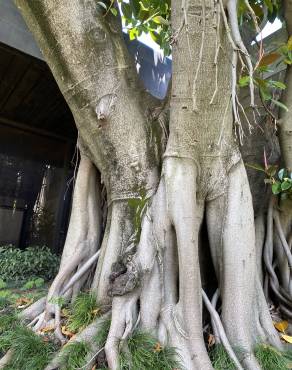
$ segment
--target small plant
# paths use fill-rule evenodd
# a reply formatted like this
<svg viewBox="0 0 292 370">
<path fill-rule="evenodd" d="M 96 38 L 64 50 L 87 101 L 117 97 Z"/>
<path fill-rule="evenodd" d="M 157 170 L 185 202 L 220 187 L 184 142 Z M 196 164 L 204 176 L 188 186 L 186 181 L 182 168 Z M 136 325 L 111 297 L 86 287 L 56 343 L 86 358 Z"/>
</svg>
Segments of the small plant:
<svg viewBox="0 0 292 370">
<path fill-rule="evenodd" d="M 257 359 L 263 370 L 286 370 L 287 368 L 287 361 L 282 353 L 278 351 L 274 348 L 271 346 L 264 344 L 260 344 L 255 347 L 255 348 L 254 352 Z"/>
<path fill-rule="evenodd" d="M 282 199 L 288 198 L 292 198 L 292 171 L 284 168 L 281 168 L 279 171 L 277 165 L 269 165 L 267 162 L 265 151 L 264 154 L 264 159 L 265 165 L 264 167 L 260 165 L 256 164 L 251 164 L 247 163 L 246 166 L 266 174 L 266 179 L 263 181 L 267 184 L 270 184 L 273 194 L 280 195 Z"/>
<path fill-rule="evenodd" d="M 71 306 L 71 313 L 68 319 L 68 329 L 73 332 L 76 332 L 82 329 L 91 323 L 101 312 L 101 308 L 98 304 L 94 295 L 90 293 L 85 293 L 83 292 L 78 295 L 74 301 Z"/>
<path fill-rule="evenodd" d="M 46 247 L 29 247 L 23 250 L 9 246 L 2 246 L 0 249 L 0 279 L 7 282 L 12 281 L 25 281 L 33 279 L 41 278 L 44 280 L 49 280 L 53 278 L 58 270 L 59 262 L 59 257 L 55 255 Z M 38 280 L 37 284 L 41 282 Z"/>
<path fill-rule="evenodd" d="M 164 347 L 151 335 L 137 330 L 127 341 L 127 352 L 122 352 L 120 356 L 120 366 L 122 370 L 127 370 L 131 369 L 136 370 L 169 370 L 178 369 L 182 370 L 183 368 L 179 361 L 177 359 L 178 355 L 175 349 L 171 347 Z"/>
<path fill-rule="evenodd" d="M 217 344 L 211 348 L 210 353 L 209 353 L 212 364 L 215 370 L 236 370 L 236 367 L 234 363 L 229 356 L 225 349 L 221 344 Z"/>
<path fill-rule="evenodd" d="M 86 359 L 87 355 L 90 350 L 90 345 L 86 342 L 81 342 L 75 341 L 77 342 L 70 343 L 65 346 L 62 352 L 61 359 L 61 369 L 64 370 L 72 370 L 79 369 L 85 365 L 86 363 Z"/>
<path fill-rule="evenodd" d="M 35 278 L 37 279 L 32 279 L 26 282 L 22 288 L 23 290 L 27 290 L 35 288 L 39 288 L 43 286 L 45 282 L 43 278 Z"/>
<path fill-rule="evenodd" d="M 42 337 L 38 336 L 26 327 L 18 326 L 4 332 L 0 337 L 0 349 L 4 352 L 11 348 L 13 355 L 9 365 L 4 368 L 6 369 L 23 370 L 43 370 L 51 359 L 52 355 L 56 348 L 52 343 L 44 341 Z"/>
</svg>

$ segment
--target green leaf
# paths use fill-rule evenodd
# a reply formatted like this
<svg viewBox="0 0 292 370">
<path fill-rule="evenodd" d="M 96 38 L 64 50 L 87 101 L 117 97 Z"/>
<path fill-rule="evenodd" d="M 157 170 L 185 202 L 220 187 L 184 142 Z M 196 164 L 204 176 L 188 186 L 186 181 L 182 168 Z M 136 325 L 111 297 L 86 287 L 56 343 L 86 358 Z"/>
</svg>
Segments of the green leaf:
<svg viewBox="0 0 292 370">
<path fill-rule="evenodd" d="M 286 105 L 279 101 L 274 99 L 271 99 L 272 102 L 279 107 L 287 112 L 289 111 L 288 107 Z"/>
<path fill-rule="evenodd" d="M 284 191 L 289 189 L 289 187 L 290 189 L 292 185 L 289 181 L 285 181 L 281 183 L 281 190 Z"/>
<path fill-rule="evenodd" d="M 112 7 L 110 9 L 111 13 L 115 16 L 117 16 L 118 12 L 116 8 Z"/>
<path fill-rule="evenodd" d="M 101 1 L 98 1 L 97 4 L 98 5 L 105 9 L 106 11 L 107 9 L 107 7 L 105 3 Z"/>
<path fill-rule="evenodd" d="M 273 194 L 277 195 L 277 194 L 281 193 L 282 189 L 281 187 L 281 183 L 277 181 L 272 185 L 272 190 Z"/>
<path fill-rule="evenodd" d="M 125 18 L 131 19 L 132 17 L 132 10 L 131 6 L 127 3 L 122 2 L 121 9 L 123 14 Z"/>
<path fill-rule="evenodd" d="M 277 81 L 269 80 L 269 83 L 270 85 L 283 90 L 286 89 L 287 86 L 283 83 L 279 81 Z"/>
<path fill-rule="evenodd" d="M 158 15 L 158 16 L 153 17 L 152 19 L 155 23 L 160 24 L 169 25 L 169 23 L 166 19 L 161 16 Z"/>
<path fill-rule="evenodd" d="M 129 35 L 129 37 L 131 41 L 135 39 L 139 36 L 139 33 L 137 28 L 133 28 L 128 31 Z"/>
<path fill-rule="evenodd" d="M 240 87 L 244 87 L 248 85 L 249 85 L 250 81 L 250 76 L 242 76 L 239 80 L 238 82 Z"/>
<path fill-rule="evenodd" d="M 159 43 L 159 35 L 158 33 L 154 31 L 150 31 L 150 35 L 154 42 L 155 41 L 157 43 Z"/>
<path fill-rule="evenodd" d="M 272 177 L 276 174 L 278 167 L 277 165 L 271 165 L 271 167 L 270 165 L 266 171 L 267 174 L 271 177 Z"/>
<path fill-rule="evenodd" d="M 267 89 L 263 88 L 260 87 L 260 92 L 261 96 L 264 101 L 267 101 L 272 99 L 272 95 L 271 94 Z"/>
<path fill-rule="evenodd" d="M 263 172 L 266 172 L 264 167 L 261 166 L 261 165 L 250 163 L 246 163 L 246 166 L 253 169 Z"/>
</svg>

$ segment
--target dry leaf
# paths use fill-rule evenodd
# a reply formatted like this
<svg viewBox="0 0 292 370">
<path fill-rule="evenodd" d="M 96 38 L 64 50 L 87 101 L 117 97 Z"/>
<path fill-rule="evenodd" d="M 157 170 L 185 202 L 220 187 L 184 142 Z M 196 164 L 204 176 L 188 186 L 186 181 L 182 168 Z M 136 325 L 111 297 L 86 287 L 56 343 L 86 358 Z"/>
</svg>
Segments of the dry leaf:
<svg viewBox="0 0 292 370">
<path fill-rule="evenodd" d="M 96 316 L 100 313 L 100 309 L 98 308 L 92 311 L 92 313 Z"/>
<path fill-rule="evenodd" d="M 64 307 L 61 311 L 61 317 L 67 318 L 70 314 L 69 310 L 65 308 Z"/>
<path fill-rule="evenodd" d="M 19 308 L 24 308 L 28 306 L 33 303 L 33 299 L 30 299 L 25 297 L 21 297 L 17 299 L 15 303 L 18 309 Z"/>
<path fill-rule="evenodd" d="M 283 333 L 285 333 L 286 329 L 287 330 L 289 323 L 288 325 L 288 321 L 281 321 L 279 322 L 273 322 L 274 325 L 277 330 Z"/>
<path fill-rule="evenodd" d="M 209 334 L 208 339 L 208 348 L 212 347 L 215 343 L 215 336 L 213 334 Z"/>
<path fill-rule="evenodd" d="M 74 336 L 74 333 L 68 330 L 67 330 L 66 326 L 62 326 L 61 329 L 62 333 L 68 337 L 71 338 Z"/>
<path fill-rule="evenodd" d="M 163 348 L 159 342 L 158 341 L 155 345 L 154 350 L 154 352 L 158 352 L 158 353 L 162 351 L 163 349 Z"/>
<path fill-rule="evenodd" d="M 271 54 L 264 55 L 261 59 L 259 63 L 259 66 L 265 66 L 273 64 L 276 60 L 280 58 L 281 55 L 278 53 L 269 53 Z"/>
<path fill-rule="evenodd" d="M 50 325 L 48 326 L 47 326 L 41 329 L 41 332 L 44 333 L 52 331 L 56 328 L 55 327 L 54 325 Z"/>
<path fill-rule="evenodd" d="M 281 334 L 282 339 L 283 339 L 288 343 L 292 344 L 292 336 Z"/>
</svg>

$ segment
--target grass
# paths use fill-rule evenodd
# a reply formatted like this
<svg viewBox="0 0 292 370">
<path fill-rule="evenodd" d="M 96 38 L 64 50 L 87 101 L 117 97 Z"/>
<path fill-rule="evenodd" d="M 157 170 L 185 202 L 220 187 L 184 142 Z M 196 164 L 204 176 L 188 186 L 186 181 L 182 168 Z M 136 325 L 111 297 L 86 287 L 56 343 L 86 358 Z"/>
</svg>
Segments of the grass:
<svg viewBox="0 0 292 370">
<path fill-rule="evenodd" d="M 257 359 L 263 370 L 287 370 L 288 368 L 288 363 L 291 362 L 292 357 L 291 354 L 283 352 L 283 353 L 277 350 L 273 347 L 265 344 L 258 344 L 255 348 L 254 352 Z M 289 358 L 290 356 L 290 360 L 289 362 Z"/>
<path fill-rule="evenodd" d="M 222 344 L 218 344 L 214 346 L 213 346 L 209 353 L 210 358 L 213 366 L 215 370 L 236 370 L 236 366 L 232 360 L 229 356 Z"/>
<path fill-rule="evenodd" d="M 110 319 L 105 319 L 101 325 L 101 327 L 98 331 L 94 338 L 95 343 L 100 347 L 102 348 L 105 345 L 110 327 L 111 321 Z"/>
<path fill-rule="evenodd" d="M 90 293 L 86 293 L 82 292 L 76 298 L 72 304 L 70 309 L 71 313 L 68 319 L 68 329 L 73 332 L 77 332 L 81 330 L 90 324 L 97 317 L 101 310 L 101 308 L 98 304 L 94 295 Z"/>
<path fill-rule="evenodd" d="M 120 356 L 120 363 L 121 370 L 164 370 L 183 369 L 181 364 L 177 359 L 178 355 L 175 349 L 171 347 L 163 347 L 154 337 L 147 333 L 139 331 L 136 331 L 127 341 L 127 352 L 122 352 Z"/>
<path fill-rule="evenodd" d="M 0 335 L 8 331 L 13 329 L 18 323 L 18 319 L 17 315 L 15 311 L 11 311 L 13 312 L 3 313 L 1 313 L 0 316 Z"/>
<path fill-rule="evenodd" d="M 70 344 L 66 345 L 62 351 L 61 360 L 61 369 L 64 370 L 73 370 L 78 369 L 82 367 L 86 364 L 86 359 L 87 355 L 90 350 L 90 345 L 86 342 L 77 342 L 77 341 Z"/>
<path fill-rule="evenodd" d="M 5 368 L 5 370 L 43 370 L 49 362 L 53 353 L 55 352 L 55 347 L 52 343 L 44 341 L 42 337 L 36 335 L 28 328 L 18 325 L 12 329 L 14 330 L 8 330 L 0 336 L 0 349 L 4 352 L 11 348 L 13 352 L 13 356 L 9 364 Z"/>
</svg>

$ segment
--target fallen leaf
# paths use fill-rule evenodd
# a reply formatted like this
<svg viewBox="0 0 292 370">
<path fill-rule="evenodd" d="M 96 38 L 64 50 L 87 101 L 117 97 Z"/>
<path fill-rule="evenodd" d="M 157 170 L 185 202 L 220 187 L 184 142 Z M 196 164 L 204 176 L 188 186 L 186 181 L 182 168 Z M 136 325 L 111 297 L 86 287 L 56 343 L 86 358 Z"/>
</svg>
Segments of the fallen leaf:
<svg viewBox="0 0 292 370">
<path fill-rule="evenodd" d="M 283 339 L 288 343 L 292 344 L 292 336 L 281 334 L 282 339 Z"/>
<path fill-rule="evenodd" d="M 98 308 L 94 310 L 92 312 L 96 317 L 100 312 L 100 308 Z"/>
<path fill-rule="evenodd" d="M 21 297 L 17 299 L 15 303 L 18 309 L 19 308 L 24 308 L 28 306 L 32 303 L 33 303 L 33 299 L 30 299 L 25 297 Z"/>
<path fill-rule="evenodd" d="M 286 321 L 274 322 L 273 323 L 275 328 L 280 332 L 285 333 L 286 329 L 287 330 L 289 323 L 288 325 L 288 321 L 284 320 Z"/>
<path fill-rule="evenodd" d="M 67 318 L 70 314 L 69 310 L 65 308 L 64 307 L 61 311 L 61 317 L 63 317 Z"/>
<path fill-rule="evenodd" d="M 43 333 L 46 333 L 54 330 L 55 328 L 55 326 L 54 325 L 51 325 L 47 326 L 41 329 L 42 334 Z"/>
<path fill-rule="evenodd" d="M 215 336 L 213 334 L 209 334 L 208 339 L 208 348 L 212 347 L 215 343 Z"/>
<path fill-rule="evenodd" d="M 155 345 L 154 350 L 154 352 L 158 352 L 158 353 L 162 351 L 163 349 L 163 348 L 159 342 L 158 341 Z"/>
<path fill-rule="evenodd" d="M 74 333 L 70 331 L 65 327 L 67 326 L 62 326 L 61 329 L 62 333 L 68 337 L 71 338 L 74 336 Z"/>
</svg>

